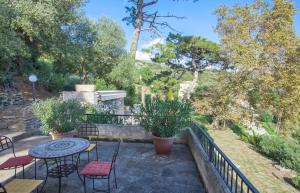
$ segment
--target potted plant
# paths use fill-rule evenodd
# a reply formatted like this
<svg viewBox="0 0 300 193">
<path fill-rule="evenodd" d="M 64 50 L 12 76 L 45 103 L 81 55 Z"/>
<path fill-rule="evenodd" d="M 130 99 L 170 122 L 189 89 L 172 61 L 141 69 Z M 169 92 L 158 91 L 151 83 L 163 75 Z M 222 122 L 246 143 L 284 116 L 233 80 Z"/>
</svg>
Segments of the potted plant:
<svg viewBox="0 0 300 193">
<path fill-rule="evenodd" d="M 33 111 L 36 117 L 41 120 L 42 126 L 41 128 L 43 132 L 51 135 L 53 140 L 64 137 L 70 137 L 74 136 L 74 131 L 80 123 L 82 117 L 85 113 L 85 109 L 82 106 L 78 101 L 73 99 L 71 100 L 63 101 L 60 99 L 56 99 L 48 99 L 44 101 L 38 102 L 33 103 Z"/>
<path fill-rule="evenodd" d="M 153 141 L 157 154 L 166 154 L 170 153 L 174 139 L 174 136 L 180 132 L 183 127 L 187 126 L 190 122 L 191 108 L 191 104 L 187 101 L 171 100 L 173 101 L 165 100 L 155 99 L 141 106 L 141 110 L 139 116 L 140 122 L 146 131 L 151 132 L 153 136 Z"/>
</svg>

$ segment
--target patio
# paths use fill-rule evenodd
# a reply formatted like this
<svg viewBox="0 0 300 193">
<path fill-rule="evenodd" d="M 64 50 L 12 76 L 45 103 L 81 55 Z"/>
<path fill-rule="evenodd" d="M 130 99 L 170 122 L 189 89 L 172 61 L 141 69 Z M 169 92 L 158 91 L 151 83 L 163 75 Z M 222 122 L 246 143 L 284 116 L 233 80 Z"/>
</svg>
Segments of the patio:
<svg viewBox="0 0 300 193">
<path fill-rule="evenodd" d="M 130 143 L 122 142 L 116 164 L 117 166 L 117 170 L 118 189 L 115 189 L 113 182 L 111 185 L 111 192 L 126 193 L 153 193 L 157 192 L 162 193 L 200 193 L 204 191 L 197 168 L 192 155 L 189 149 L 186 145 L 176 144 L 173 147 L 172 153 L 168 156 L 160 156 L 156 155 L 152 144 L 148 143 Z M 67 193 L 78 193 L 83 192 L 83 185 L 75 172 L 67 178 L 63 178 L 62 183 L 62 192 Z M 51 139 L 44 136 L 38 136 L 25 139 L 18 142 L 15 145 L 17 155 L 22 155 L 26 154 L 29 148 L 33 146 L 44 142 Z M 109 161 L 111 160 L 114 148 L 114 142 L 99 141 L 98 148 L 101 161 Z M 56 193 L 57 191 L 58 179 L 49 178 L 45 188 L 46 192 Z M 46 173 L 43 161 L 39 161 L 37 165 L 37 173 L 38 179 L 43 179 L 43 177 Z M 6 180 L 14 175 L 14 171 L 1 171 L 0 181 Z M 26 177 L 29 178 L 34 176 L 34 164 L 26 168 Z M 95 183 L 96 188 L 101 189 L 106 187 L 106 180 L 96 180 Z M 81 158 L 80 167 L 81 169 L 87 161 L 87 154 L 82 154 Z M 9 155 L 7 152 L 2 152 L 0 159 L 0 163 L 7 159 Z M 87 180 L 87 192 L 92 192 L 92 180 Z M 91 152 L 91 160 L 95 157 L 95 153 Z M 21 179 L 21 170 L 19 170 L 19 176 Z"/>
</svg>

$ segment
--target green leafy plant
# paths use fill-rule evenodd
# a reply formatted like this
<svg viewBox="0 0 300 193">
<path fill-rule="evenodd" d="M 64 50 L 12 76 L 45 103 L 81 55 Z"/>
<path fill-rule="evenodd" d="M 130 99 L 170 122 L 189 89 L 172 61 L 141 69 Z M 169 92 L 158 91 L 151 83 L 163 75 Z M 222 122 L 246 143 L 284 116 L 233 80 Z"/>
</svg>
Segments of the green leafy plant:
<svg viewBox="0 0 300 193">
<path fill-rule="evenodd" d="M 42 124 L 42 131 L 45 133 L 51 133 L 49 132 L 58 133 L 65 133 L 73 130 L 77 128 L 81 121 L 81 119 L 85 112 L 85 110 L 77 100 L 73 100 L 63 101 L 60 99 L 56 99 L 48 99 L 44 101 L 38 102 L 33 103 L 33 110 L 36 117 L 41 120 Z"/>
<path fill-rule="evenodd" d="M 300 172 L 300 145 L 289 139 L 286 139 L 282 137 L 274 136 L 263 136 L 260 142 L 256 146 L 258 150 L 275 161 L 276 161 L 281 165 L 288 168 L 292 169 L 298 172 Z"/>
<path fill-rule="evenodd" d="M 159 137 L 171 137 L 176 135 L 182 128 L 186 126 L 190 123 L 191 111 L 192 110 L 191 105 L 187 100 L 182 102 L 178 100 L 168 101 L 158 99 L 154 99 L 146 104 L 141 106 L 141 111 L 139 115 L 140 123 L 144 127 L 146 131 L 152 132 L 153 135 Z"/>
<path fill-rule="evenodd" d="M 293 180 L 291 180 L 293 185 L 299 189 L 300 189 L 300 174 L 299 174 L 295 177 L 291 179 Z"/>
<path fill-rule="evenodd" d="M 298 129 L 292 133 L 292 137 L 296 140 L 299 145 L 300 145 L 300 129 Z"/>
</svg>

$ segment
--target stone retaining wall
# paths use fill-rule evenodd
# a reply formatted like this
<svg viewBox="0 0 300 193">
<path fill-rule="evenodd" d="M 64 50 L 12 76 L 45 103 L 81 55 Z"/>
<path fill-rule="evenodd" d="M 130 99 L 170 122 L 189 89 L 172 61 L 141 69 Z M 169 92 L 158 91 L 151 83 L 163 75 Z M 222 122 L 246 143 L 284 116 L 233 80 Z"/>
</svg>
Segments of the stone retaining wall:
<svg viewBox="0 0 300 193">
<path fill-rule="evenodd" d="M 142 126 L 136 125 L 122 125 L 102 124 L 96 124 L 96 125 L 99 130 L 99 134 L 98 138 L 101 139 L 106 139 L 110 140 L 115 139 L 119 139 L 119 138 L 126 141 L 135 141 L 146 142 L 150 142 L 152 141 L 152 137 L 151 133 L 147 133 Z M 177 135 L 175 139 L 175 143 L 187 143 L 186 132 L 182 132 L 181 134 Z"/>
<path fill-rule="evenodd" d="M 197 137 L 193 131 L 189 128 L 187 133 L 187 137 L 188 145 L 190 149 L 195 161 L 198 168 L 199 173 L 203 181 L 205 188 L 208 193 L 230 193 L 230 190 L 229 190 L 224 182 L 213 165 L 209 160 L 209 158 L 202 147 Z"/>
<path fill-rule="evenodd" d="M 4 93 L 0 92 L 0 109 L 6 107 L 10 105 L 20 105 L 24 103 L 24 99 L 22 94 L 20 93 Z"/>
</svg>

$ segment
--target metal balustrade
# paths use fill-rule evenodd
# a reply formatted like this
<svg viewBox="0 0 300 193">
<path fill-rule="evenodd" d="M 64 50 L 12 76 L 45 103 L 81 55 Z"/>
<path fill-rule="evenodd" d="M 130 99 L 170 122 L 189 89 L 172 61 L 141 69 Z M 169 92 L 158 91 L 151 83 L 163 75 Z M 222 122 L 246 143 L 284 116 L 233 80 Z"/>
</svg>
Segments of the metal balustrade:
<svg viewBox="0 0 300 193">
<path fill-rule="evenodd" d="M 255 187 L 239 169 L 235 165 L 225 154 L 214 142 L 213 140 L 203 128 L 203 127 L 196 122 L 192 120 L 190 126 L 198 138 L 202 147 L 209 158 L 209 160 L 217 171 L 220 176 L 228 188 L 232 193 L 260 193 Z M 105 124 L 128 125 L 140 125 L 139 119 L 141 115 L 135 115 L 131 114 L 127 115 L 111 114 L 86 114 L 86 120 L 88 123 Z"/>
<path fill-rule="evenodd" d="M 255 187 L 239 169 L 235 165 L 225 154 L 214 142 L 212 138 L 206 132 L 201 125 L 193 121 L 191 124 L 192 129 L 197 136 L 204 150 L 208 156 L 214 167 L 218 172 L 221 177 L 228 188 L 232 193 L 260 193 Z"/>
</svg>

